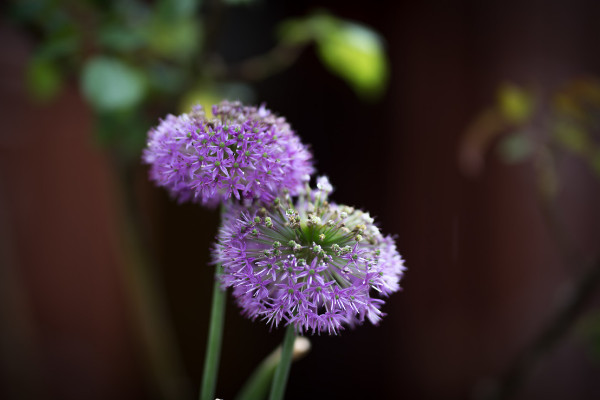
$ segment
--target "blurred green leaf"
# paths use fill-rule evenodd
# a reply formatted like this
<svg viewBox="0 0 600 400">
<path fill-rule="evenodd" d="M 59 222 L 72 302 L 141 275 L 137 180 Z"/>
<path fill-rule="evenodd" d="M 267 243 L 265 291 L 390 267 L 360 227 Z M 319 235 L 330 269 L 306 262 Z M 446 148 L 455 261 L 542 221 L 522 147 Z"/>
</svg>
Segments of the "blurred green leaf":
<svg viewBox="0 0 600 400">
<path fill-rule="evenodd" d="M 600 149 L 597 149 L 595 153 L 592 157 L 590 161 L 591 161 L 591 165 L 593 170 L 599 178 L 600 176 Z"/>
<path fill-rule="evenodd" d="M 320 38 L 317 42 L 320 57 L 324 64 L 333 72 L 346 80 L 360 96 L 370 98 L 380 97 L 388 81 L 389 69 L 382 42 L 374 32 L 362 26 L 350 23 L 343 23 L 329 35 Z"/>
<path fill-rule="evenodd" d="M 576 330 L 578 335 L 584 342 L 587 346 L 588 353 L 594 361 L 599 362 L 600 360 L 600 314 L 596 309 L 582 318 L 577 325 Z"/>
<path fill-rule="evenodd" d="M 509 123 L 519 124 L 524 122 L 532 116 L 534 109 L 534 105 L 533 96 L 525 90 L 513 84 L 504 84 L 499 88 L 498 95 L 498 103 L 502 114 Z"/>
<path fill-rule="evenodd" d="M 340 19 L 331 15 L 322 13 L 303 18 L 293 19 L 285 21 L 279 26 L 279 34 L 282 42 L 291 45 L 305 44 L 315 40 L 319 57 L 325 66 L 333 73 L 344 79 L 355 91 L 362 98 L 373 99 L 378 97 L 383 93 L 389 78 L 389 66 L 382 38 L 375 32 L 366 26 Z"/>
<path fill-rule="evenodd" d="M 48 1 L 42 0 L 23 0 L 15 2 L 11 2 L 8 15 L 14 20 L 20 23 L 36 21 L 38 19 L 44 14 L 47 14 L 49 7 Z"/>
<path fill-rule="evenodd" d="M 63 31 L 63 32 L 48 37 L 36 50 L 36 55 L 45 58 L 54 58 L 69 57 L 75 54 L 79 50 L 80 42 L 80 33 L 75 31 Z"/>
<path fill-rule="evenodd" d="M 553 105 L 557 112 L 571 118 L 580 120 L 584 120 L 586 115 L 586 111 L 582 108 L 575 97 L 569 93 L 559 92 L 554 97 L 553 101 Z"/>
<path fill-rule="evenodd" d="M 52 34 L 58 30 L 62 29 L 65 25 L 69 25 L 71 21 L 68 13 L 61 1 L 57 0 L 22 0 L 11 2 L 9 14 L 13 19 L 20 23 L 26 23 L 36 25 L 48 34 Z"/>
<path fill-rule="evenodd" d="M 179 66 L 170 63 L 157 61 L 151 61 L 149 65 L 146 66 L 146 71 L 149 77 L 149 84 L 152 89 L 161 93 L 164 93 L 176 95 L 180 94 L 183 89 L 184 91 L 185 74 Z"/>
<path fill-rule="evenodd" d="M 101 27 L 98 35 L 98 41 L 104 48 L 118 52 L 125 52 L 138 49 L 144 45 L 145 39 L 139 29 L 131 29 L 121 24 L 112 24 Z"/>
<path fill-rule="evenodd" d="M 200 6 L 202 2 L 201 0 L 161 0 L 157 2 L 155 13 L 160 14 L 163 19 L 172 20 L 180 19 L 184 17 L 192 17 L 197 10 Z"/>
<path fill-rule="evenodd" d="M 181 97 L 180 101 L 179 112 L 184 113 L 189 112 L 194 105 L 202 105 L 205 109 L 208 117 L 212 117 L 212 113 L 211 108 L 213 104 L 217 104 L 223 99 L 237 99 L 246 104 L 255 102 L 255 94 L 251 86 L 244 83 L 234 82 L 221 83 L 217 84 L 210 82 L 203 82 L 187 92 Z"/>
<path fill-rule="evenodd" d="M 158 18 L 154 18 L 147 27 L 146 32 L 146 40 L 151 50 L 164 57 L 179 60 L 184 60 L 190 56 L 202 46 L 203 38 L 199 20 L 192 18 L 187 18 L 179 20 L 174 23 L 168 19 Z"/>
<path fill-rule="evenodd" d="M 86 61 L 81 76 L 81 87 L 84 95 L 94 108 L 100 111 L 111 111 L 129 108 L 139 104 L 142 100 L 146 90 L 145 80 L 141 71 L 132 67 L 117 59 L 99 56 Z"/>
<path fill-rule="evenodd" d="M 554 127 L 554 137 L 560 145 L 577 154 L 582 155 L 586 153 L 592 145 L 589 135 L 586 129 L 571 122 L 565 121 L 558 121 Z"/>
<path fill-rule="evenodd" d="M 27 68 L 26 75 L 26 85 L 29 92 L 35 99 L 42 101 L 48 101 L 55 97 L 61 89 L 63 81 L 59 68 L 52 61 L 45 58 L 37 57 L 31 58 L 31 60 Z"/>
<path fill-rule="evenodd" d="M 509 163 L 517 163 L 522 161 L 532 154 L 533 149 L 533 145 L 528 137 L 524 133 L 516 132 L 503 137 L 498 146 L 499 153 L 504 162 Z"/>
<path fill-rule="evenodd" d="M 583 123 L 594 123 L 594 116 L 600 107 L 600 83 L 597 78 L 584 76 L 570 80 L 553 96 L 553 105 L 557 113 Z"/>
</svg>

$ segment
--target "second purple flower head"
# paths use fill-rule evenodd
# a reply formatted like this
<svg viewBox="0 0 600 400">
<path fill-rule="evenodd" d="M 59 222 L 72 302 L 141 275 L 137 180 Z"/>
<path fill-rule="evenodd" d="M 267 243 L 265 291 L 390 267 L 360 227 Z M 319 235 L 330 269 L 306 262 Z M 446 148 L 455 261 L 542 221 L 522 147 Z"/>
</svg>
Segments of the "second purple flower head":
<svg viewBox="0 0 600 400">
<path fill-rule="evenodd" d="M 150 165 L 150 176 L 158 185 L 163 186 L 180 201 L 195 201 L 212 207 L 231 197 L 258 199 L 263 202 L 270 202 L 284 189 L 295 195 L 300 192 L 313 171 L 312 157 L 306 146 L 302 144 L 285 119 L 277 116 L 263 106 L 258 108 L 245 106 L 238 102 L 224 101 L 212 108 L 214 118 L 207 118 L 202 106 L 195 106 L 191 113 L 178 116 L 169 115 L 155 128 L 149 132 L 148 145 L 142 158 Z"/>
</svg>

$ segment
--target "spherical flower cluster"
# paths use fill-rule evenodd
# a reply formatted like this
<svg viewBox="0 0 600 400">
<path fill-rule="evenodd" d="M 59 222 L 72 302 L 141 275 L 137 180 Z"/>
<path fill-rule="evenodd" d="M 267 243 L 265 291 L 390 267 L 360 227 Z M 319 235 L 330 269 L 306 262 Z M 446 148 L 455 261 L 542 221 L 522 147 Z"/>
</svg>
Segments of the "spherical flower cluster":
<svg viewBox="0 0 600 400">
<path fill-rule="evenodd" d="M 362 323 L 366 318 L 376 325 L 383 315 L 380 309 L 385 301 L 372 295 L 387 296 L 400 289 L 399 282 L 405 268 L 392 238 L 381 234 L 370 215 L 354 208 L 327 202 L 331 186 L 326 178 L 318 178 L 316 190 L 307 189 L 294 204 L 289 196 L 278 197 L 268 206 L 243 207 L 235 204 L 225 214 L 214 254 L 215 262 L 222 264 L 224 272 L 219 276 L 224 286 L 233 288 L 233 293 L 244 314 L 253 319 L 259 317 L 278 327 L 279 323 L 292 324 L 301 332 L 306 331 L 336 333 L 346 325 L 352 326 Z"/>
<path fill-rule="evenodd" d="M 214 119 L 207 118 L 201 106 L 195 106 L 191 113 L 178 116 L 169 115 L 148 133 L 148 145 L 144 152 L 143 160 L 150 165 L 150 177 L 158 184 L 167 188 L 172 195 L 182 201 L 198 201 L 205 205 L 213 206 L 233 196 L 238 199 L 245 198 L 254 198 L 264 202 L 272 201 L 281 190 L 286 189 L 294 195 L 301 190 L 313 171 L 310 152 L 300 141 L 284 118 L 278 117 L 262 106 L 258 108 L 244 106 L 240 103 L 225 101 L 213 107 Z"/>
</svg>

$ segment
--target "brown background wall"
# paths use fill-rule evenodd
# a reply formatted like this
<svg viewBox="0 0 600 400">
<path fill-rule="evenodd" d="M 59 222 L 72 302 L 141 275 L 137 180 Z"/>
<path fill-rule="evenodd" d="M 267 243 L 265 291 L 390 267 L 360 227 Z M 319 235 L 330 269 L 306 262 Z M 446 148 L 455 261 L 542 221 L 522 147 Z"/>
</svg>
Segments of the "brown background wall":
<svg viewBox="0 0 600 400">
<path fill-rule="evenodd" d="M 493 101 L 497 85 L 506 80 L 551 89 L 565 80 L 583 73 L 600 75 L 598 48 L 600 7 L 594 0 L 565 2 L 517 1 L 469 2 L 448 1 L 359 3 L 329 2 L 324 5 L 342 16 L 366 23 L 381 31 L 386 40 L 393 70 L 389 90 L 381 104 L 361 104 L 347 86 L 324 70 L 310 49 L 293 68 L 256 86 L 259 100 L 288 118 L 307 144 L 311 142 L 319 172 L 329 175 L 336 189 L 335 200 L 370 210 L 386 232 L 398 234 L 398 245 L 409 266 L 402 293 L 392 296 L 384 309 L 388 314 L 380 327 L 365 326 L 337 337 L 314 337 L 312 353 L 293 367 L 287 398 L 365 398 L 462 399 L 479 398 L 548 319 L 570 280 L 582 271 L 562 263 L 554 238 L 544 222 L 533 187 L 533 170 L 531 162 L 509 167 L 490 154 L 480 175 L 468 178 L 458 167 L 459 144 L 464 130 L 476 114 Z M 32 43 L 5 22 L 0 31 L 0 118 L 0 208 L 2 319 L 2 390 L 11 398 L 81 399 L 160 398 L 148 370 L 129 290 L 127 245 L 119 231 L 123 221 L 122 194 L 110 156 L 92 139 L 93 121 L 73 82 L 54 104 L 38 105 L 27 99 L 21 79 Z M 141 165 L 136 186 L 144 231 L 150 234 L 150 256 L 166 298 L 166 308 L 181 357 L 183 375 L 169 380 L 171 389 L 184 398 L 193 398 L 201 371 L 211 286 L 208 247 L 217 225 L 216 212 L 175 204 L 145 181 L 145 170 Z M 521 392 L 521 399 L 592 399 L 600 397 L 599 369 L 576 330 L 571 330 L 565 340 L 545 357 Z M 585 257 L 599 255 L 599 184 L 581 162 L 568 157 L 560 163 L 559 215 Z M 218 394 L 231 399 L 257 362 L 281 340 L 281 333 L 241 318 L 229 300 Z M 269 31 L 279 17 L 303 14 L 315 5 L 309 2 L 285 6 L 270 3 L 255 36 L 245 39 L 242 24 L 248 9 L 230 13 L 221 45 L 224 54 L 239 54 L 240 48 L 269 47 Z"/>
</svg>

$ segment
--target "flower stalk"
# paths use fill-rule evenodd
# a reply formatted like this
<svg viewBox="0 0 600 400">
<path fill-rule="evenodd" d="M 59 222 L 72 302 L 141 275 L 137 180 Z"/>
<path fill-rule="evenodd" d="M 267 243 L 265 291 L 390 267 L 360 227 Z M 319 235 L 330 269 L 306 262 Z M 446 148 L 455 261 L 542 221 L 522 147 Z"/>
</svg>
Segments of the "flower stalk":
<svg viewBox="0 0 600 400">
<path fill-rule="evenodd" d="M 214 400 L 218 368 L 219 364 L 222 340 L 222 336 L 225 314 L 225 291 L 220 288 L 218 276 L 222 271 L 222 267 L 217 264 L 216 271 L 215 281 L 213 289 L 212 305 L 209 329 L 206 348 L 204 368 L 199 397 L 200 400 Z"/>
<path fill-rule="evenodd" d="M 293 350 L 296 335 L 294 326 L 291 323 L 286 330 L 282 347 L 281 359 L 273 378 L 269 400 L 282 400 L 284 395 L 290 370 Z"/>
<path fill-rule="evenodd" d="M 270 354 L 263 360 L 248 379 L 236 397 L 235 400 L 251 400 L 266 399 L 274 377 L 275 371 L 281 362 L 282 346 L 280 345 Z M 311 345 L 309 340 L 302 336 L 296 336 L 293 347 L 292 361 L 296 361 L 306 355 L 310 350 Z"/>
</svg>

